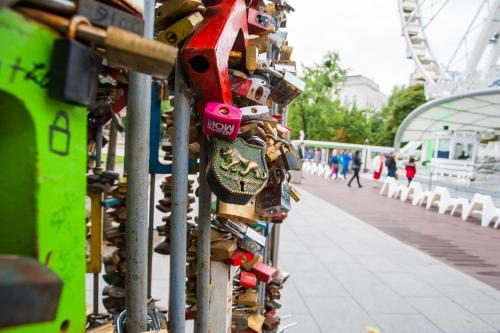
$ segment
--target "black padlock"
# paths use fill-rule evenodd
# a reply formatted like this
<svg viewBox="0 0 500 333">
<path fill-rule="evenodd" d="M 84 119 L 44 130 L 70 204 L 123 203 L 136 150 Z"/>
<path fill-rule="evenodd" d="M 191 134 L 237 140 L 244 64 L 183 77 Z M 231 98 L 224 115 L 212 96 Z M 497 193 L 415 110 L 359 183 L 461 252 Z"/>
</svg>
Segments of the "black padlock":
<svg viewBox="0 0 500 333">
<path fill-rule="evenodd" d="M 300 158 L 298 154 L 295 150 L 291 144 L 287 146 L 288 150 L 285 149 L 283 144 L 281 147 L 281 152 L 282 152 L 281 156 L 283 163 L 283 167 L 288 171 L 300 171 L 301 169 L 301 163 Z"/>
<path fill-rule="evenodd" d="M 51 152 L 61 156 L 65 156 L 69 154 L 70 141 L 71 137 L 70 126 L 68 115 L 65 111 L 59 111 L 50 126 L 49 131 L 49 149 Z"/>
<path fill-rule="evenodd" d="M 92 49 L 81 43 L 70 39 L 60 39 L 55 41 L 51 61 L 51 69 L 48 87 L 48 93 L 49 97 L 67 102 L 89 106 L 95 101 L 98 81 L 98 71 L 101 64 L 101 59 Z"/>
</svg>

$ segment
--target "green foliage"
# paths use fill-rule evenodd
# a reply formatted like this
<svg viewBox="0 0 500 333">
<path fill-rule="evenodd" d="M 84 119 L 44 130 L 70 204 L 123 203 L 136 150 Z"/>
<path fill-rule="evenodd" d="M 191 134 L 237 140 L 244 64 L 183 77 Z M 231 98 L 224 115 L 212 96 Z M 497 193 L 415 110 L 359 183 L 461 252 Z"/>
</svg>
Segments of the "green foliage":
<svg viewBox="0 0 500 333">
<path fill-rule="evenodd" d="M 409 113 L 426 101 L 423 86 L 419 85 L 406 88 L 402 87 L 395 87 L 388 99 L 387 103 L 380 112 L 359 109 L 355 106 L 349 109 L 341 105 L 340 101 L 333 98 L 339 92 L 341 85 L 346 79 L 347 70 L 340 65 L 339 54 L 332 52 L 328 52 L 322 62 L 311 67 L 306 67 L 302 78 L 306 84 L 306 90 L 289 106 L 289 126 L 293 129 L 292 138 L 298 139 L 300 130 L 304 131 L 306 139 L 312 140 L 357 143 L 367 143 L 374 145 L 392 146 L 395 135 L 399 125 Z"/>
</svg>

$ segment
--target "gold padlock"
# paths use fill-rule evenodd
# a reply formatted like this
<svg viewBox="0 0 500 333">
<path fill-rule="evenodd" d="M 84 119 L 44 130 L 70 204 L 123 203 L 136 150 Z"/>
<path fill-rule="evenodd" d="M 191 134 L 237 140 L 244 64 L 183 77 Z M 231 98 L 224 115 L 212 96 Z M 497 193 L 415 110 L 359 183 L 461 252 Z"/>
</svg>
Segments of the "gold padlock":
<svg viewBox="0 0 500 333">
<path fill-rule="evenodd" d="M 251 43 L 246 47 L 246 68 L 250 73 L 254 72 L 257 68 L 258 59 L 259 51 L 257 46 Z"/>
<path fill-rule="evenodd" d="M 285 43 L 281 46 L 280 53 L 280 60 L 289 60 L 291 59 L 291 55 L 293 51 L 293 47 L 290 46 L 286 43 Z"/>
<path fill-rule="evenodd" d="M 301 196 L 300 194 L 295 187 L 290 185 L 290 194 L 292 198 L 295 202 L 299 202 L 301 200 Z"/>
<path fill-rule="evenodd" d="M 266 158 L 268 162 L 273 162 L 277 160 L 282 154 L 282 150 L 280 148 L 282 144 L 281 142 L 276 142 L 272 145 L 269 145 L 266 152 Z"/>
<path fill-rule="evenodd" d="M 226 218 L 230 220 L 241 222 L 248 224 L 253 224 L 257 222 L 260 216 L 256 213 L 256 203 L 254 198 L 248 204 L 244 205 L 230 204 L 218 199 L 216 207 L 216 215 Z"/>
<path fill-rule="evenodd" d="M 175 46 L 184 40 L 194 29 L 197 25 L 203 21 L 203 16 L 198 12 L 196 12 L 178 21 L 166 29 L 160 32 L 157 39 L 159 41 Z"/>
<path fill-rule="evenodd" d="M 155 24 L 157 25 L 168 26 L 174 23 L 178 19 L 187 15 L 197 10 L 198 7 L 202 5 L 202 0 L 167 0 L 169 1 L 164 1 L 162 5 L 158 7 L 155 11 Z"/>
<path fill-rule="evenodd" d="M 230 239 L 228 240 L 224 240 L 213 242 L 211 245 L 211 260 L 216 261 L 223 261 L 230 258 L 232 254 L 236 251 L 237 247 L 237 245 L 235 241 Z"/>
<path fill-rule="evenodd" d="M 262 332 L 262 327 L 264 323 L 265 319 L 265 317 L 264 316 L 260 314 L 255 312 L 255 313 L 250 314 L 248 320 L 248 327 L 252 330 L 259 333 Z"/>
<path fill-rule="evenodd" d="M 238 305 L 243 305 L 250 306 L 250 307 L 258 305 L 258 297 L 257 292 L 256 290 L 248 289 L 243 293 L 238 296 Z"/>
</svg>

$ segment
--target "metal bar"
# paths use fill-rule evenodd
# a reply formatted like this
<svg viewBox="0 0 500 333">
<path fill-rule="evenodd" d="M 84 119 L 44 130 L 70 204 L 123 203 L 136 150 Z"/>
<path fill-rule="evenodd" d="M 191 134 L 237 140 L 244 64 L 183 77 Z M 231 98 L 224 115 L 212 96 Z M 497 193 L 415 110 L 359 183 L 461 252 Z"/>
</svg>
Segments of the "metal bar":
<svg viewBox="0 0 500 333">
<path fill-rule="evenodd" d="M 152 269 L 153 247 L 154 221 L 155 205 L 155 180 L 156 174 L 152 173 L 150 177 L 150 182 L 149 205 L 149 216 L 148 239 L 148 260 L 147 264 L 148 268 L 147 275 L 147 297 L 149 300 L 152 296 Z"/>
<path fill-rule="evenodd" d="M 102 163 L 102 157 L 101 159 L 102 153 L 103 133 L 103 127 L 101 123 L 101 121 L 99 118 L 99 123 L 96 128 L 95 138 L 96 142 L 96 155 L 95 153 L 96 168 L 100 167 Z"/>
<path fill-rule="evenodd" d="M 127 167 L 127 205 L 126 252 L 127 262 L 126 283 L 127 333 L 139 333 L 146 330 L 147 308 L 147 286 L 144 272 L 147 272 L 147 240 L 148 214 L 147 210 L 148 192 L 149 141 L 151 98 L 151 76 L 131 71 L 129 75 L 128 103 L 127 108 L 128 113 L 127 122 L 128 126 Z M 150 40 L 153 36 L 154 0 L 144 0 L 144 9 L 145 27 L 144 36 Z"/>
<path fill-rule="evenodd" d="M 198 214 L 199 218 L 198 225 L 199 230 L 198 234 L 197 255 L 197 270 L 198 274 L 197 281 L 197 312 L 195 326 L 195 333 L 208 333 L 209 303 L 210 267 L 210 251 L 211 229 L 211 192 L 207 182 L 206 172 L 208 161 L 208 144 L 206 136 L 203 135 L 201 139 L 200 152 L 200 162 L 199 185 L 198 193 L 199 195 L 199 205 Z"/>
<path fill-rule="evenodd" d="M 271 254 L 271 258 L 272 266 L 276 268 L 278 268 L 279 251 L 279 247 L 280 233 L 281 224 L 276 224 L 276 222 L 273 226 L 270 236 L 271 238 L 271 249 L 270 247 Z"/>
<path fill-rule="evenodd" d="M 170 333 L 185 333 L 185 291 L 186 261 L 187 203 L 188 205 L 188 143 L 190 112 L 190 102 L 187 94 L 187 87 L 181 65 L 180 59 L 178 57 L 175 72 L 175 103 L 173 149 L 172 182 L 172 206 L 170 236 L 170 290 L 169 309 Z"/>
<path fill-rule="evenodd" d="M 98 315 L 99 313 L 99 273 L 94 273 L 93 276 L 93 313 L 94 315 Z"/>
<path fill-rule="evenodd" d="M 117 144 L 118 130 L 112 120 L 110 123 L 109 137 L 108 146 L 108 151 L 106 161 L 106 170 L 113 171 L 114 171 L 115 167 L 116 155 L 116 148 Z"/>
</svg>

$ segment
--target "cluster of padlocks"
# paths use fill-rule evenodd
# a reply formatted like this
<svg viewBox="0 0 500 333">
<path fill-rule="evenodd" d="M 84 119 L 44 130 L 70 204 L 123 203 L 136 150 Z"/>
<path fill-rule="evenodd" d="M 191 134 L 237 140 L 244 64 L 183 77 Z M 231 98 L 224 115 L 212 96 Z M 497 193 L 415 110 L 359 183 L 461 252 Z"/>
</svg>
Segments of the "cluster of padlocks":
<svg viewBox="0 0 500 333">
<path fill-rule="evenodd" d="M 77 147 L 75 137 L 82 146 L 87 129 L 87 194 L 91 200 L 91 216 L 87 231 L 88 240 L 87 273 L 94 273 L 94 288 L 98 290 L 99 275 L 104 266 L 102 300 L 107 311 L 123 320 L 127 294 L 126 282 L 127 268 L 132 259 L 127 257 L 126 227 L 128 190 L 126 168 L 123 175 L 105 169 L 101 162 L 101 151 L 108 141 L 103 134 L 103 127 L 110 123 L 119 131 L 124 131 L 120 114 L 130 101 L 131 71 L 152 75 L 154 87 L 159 87 L 159 98 L 170 103 L 174 109 L 163 114 L 164 136 L 171 138 L 162 147 L 167 164 L 173 163 L 174 137 L 174 113 L 178 112 L 172 91 L 177 79 L 173 70 L 183 72 L 188 81 L 183 93 L 190 98 L 189 155 L 191 173 L 196 172 L 201 153 L 208 155 L 206 178 L 213 196 L 211 220 L 211 261 L 230 267 L 232 285 L 232 331 L 237 332 L 275 332 L 281 323 L 278 315 L 280 291 L 289 274 L 279 270 L 265 253 L 269 243 L 268 236 L 273 225 L 287 218 L 292 199 L 298 201 L 301 197 L 291 183 L 291 172 L 301 170 L 300 158 L 290 142 L 291 130 L 282 116 L 287 107 L 304 89 L 304 82 L 298 78 L 296 64 L 291 59 L 292 47 L 288 45 L 286 30 L 287 16 L 293 9 L 285 0 L 173 0 L 155 1 L 154 40 L 144 37 L 143 13 L 128 0 L 17 0 L 0 4 L 1 14 L 2 26 L 13 28 L 16 33 L 24 31 L 16 26 L 30 26 L 21 37 L 25 47 L 16 51 L 34 56 L 36 47 L 42 50 L 39 61 L 31 59 L 29 64 L 7 53 L 12 82 L 17 77 L 43 90 L 43 102 L 56 110 L 47 131 L 49 153 L 61 158 L 85 153 L 85 147 Z M 200 233 L 194 209 L 196 183 L 191 179 L 187 185 L 187 241 L 186 292 L 187 317 L 193 318 L 197 310 L 197 246 Z M 164 239 L 153 248 L 157 254 L 170 255 L 170 238 L 173 186 L 172 176 L 168 174 L 161 185 L 163 196 L 156 203 L 156 207 L 164 216 L 156 231 Z M 73 108 L 87 115 L 87 122 L 75 129 L 74 114 L 65 111 Z M 203 151 L 201 141 L 207 139 L 209 151 Z M 99 313 L 94 301 L 94 316 Z M 68 279 L 67 286 L 77 282 Z"/>
<path fill-rule="evenodd" d="M 291 171 L 298 171 L 301 167 L 300 158 L 290 142 L 290 129 L 283 125 L 276 109 L 284 108 L 304 90 L 304 83 L 296 77 L 296 65 L 290 58 L 292 49 L 286 41 L 286 32 L 278 29 L 286 26 L 287 14 L 293 9 L 284 1 L 260 1 L 228 0 L 224 1 L 172 0 L 164 3 L 156 9 L 157 40 L 180 47 L 181 60 L 193 93 L 193 104 L 189 137 L 190 158 L 198 157 L 201 134 L 206 135 L 211 146 L 207 171 L 207 179 L 214 197 L 211 221 L 211 260 L 233 267 L 232 332 L 276 332 L 280 324 L 279 307 L 280 292 L 289 274 L 279 270 L 264 255 L 270 225 L 283 222 L 291 207 L 291 200 L 300 201 L 300 195 L 290 183 Z M 198 232 L 197 220 L 188 216 L 186 300 L 189 314 L 196 311 L 196 248 Z M 163 217 L 164 225 L 158 227 L 159 234 L 167 239 L 155 248 L 157 253 L 168 254 L 168 236 L 170 216 Z M 167 176 L 162 186 L 165 196 L 156 207 L 163 213 L 169 213 L 168 205 L 171 191 L 171 177 Z M 172 141 L 173 114 L 169 112 L 163 117 L 169 137 Z M 167 161 L 176 142 L 171 141 L 165 148 Z M 259 294 L 259 287 L 265 285 L 264 292 Z M 189 193 L 193 190 L 190 182 Z"/>
</svg>

